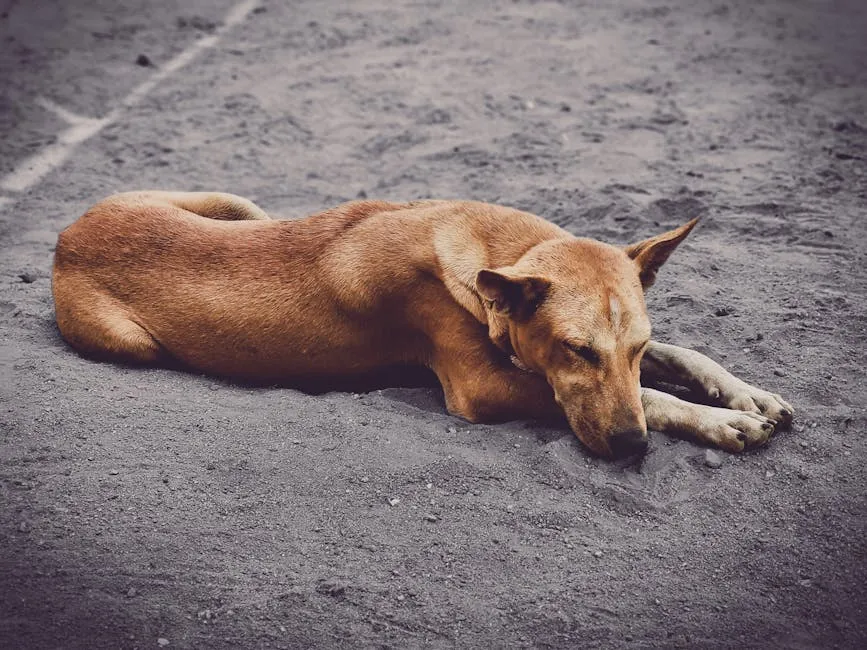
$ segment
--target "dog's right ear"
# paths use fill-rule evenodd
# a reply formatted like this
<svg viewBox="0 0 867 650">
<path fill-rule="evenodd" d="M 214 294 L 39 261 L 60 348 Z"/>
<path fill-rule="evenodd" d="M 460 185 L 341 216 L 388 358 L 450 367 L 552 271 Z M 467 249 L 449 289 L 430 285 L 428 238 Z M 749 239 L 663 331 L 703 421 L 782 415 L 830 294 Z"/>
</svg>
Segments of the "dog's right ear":
<svg viewBox="0 0 867 650">
<path fill-rule="evenodd" d="M 544 298 L 550 286 L 550 281 L 543 277 L 521 275 L 511 271 L 507 266 L 498 270 L 482 269 L 477 273 L 475 283 L 478 294 L 487 302 L 489 307 L 516 320 L 523 320 L 530 317 Z"/>
<path fill-rule="evenodd" d="M 698 218 L 694 218 L 682 226 L 673 230 L 626 247 L 625 251 L 628 256 L 634 260 L 638 268 L 640 280 L 645 291 L 654 283 L 657 272 L 675 249 L 691 231 L 698 222 Z"/>
</svg>

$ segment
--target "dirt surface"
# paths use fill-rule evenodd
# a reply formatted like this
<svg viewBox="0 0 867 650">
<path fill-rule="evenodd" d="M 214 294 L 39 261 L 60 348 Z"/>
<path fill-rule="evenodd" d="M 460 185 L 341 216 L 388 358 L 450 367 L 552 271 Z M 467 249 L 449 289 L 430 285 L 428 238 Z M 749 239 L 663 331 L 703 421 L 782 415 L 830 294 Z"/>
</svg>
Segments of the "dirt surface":
<svg viewBox="0 0 867 650">
<path fill-rule="evenodd" d="M 865 347 L 867 343 L 867 212 L 867 7 L 860 0 L 509 2 L 263 0 L 261 7 L 75 150 L 70 160 L 25 192 L 6 192 L 0 220 L 0 646 L 12 648 L 433 647 L 866 647 L 867 577 L 865 573 Z M 473 198 L 534 211 L 576 233 L 625 244 L 702 214 L 703 222 L 663 271 L 649 298 L 656 338 L 702 350 L 750 382 L 781 393 L 798 408 L 793 432 L 776 435 L 768 447 L 707 467 L 702 447 L 656 433 L 641 465 L 614 464 L 590 457 L 569 431 L 526 422 L 476 427 L 447 414 L 435 389 L 395 387 L 364 394 L 309 395 L 284 388 L 249 388 L 191 374 L 93 363 L 77 356 L 60 339 L 53 318 L 49 271 L 56 233 L 109 192 L 138 188 L 219 189 L 249 196 L 275 215 L 299 216 L 360 196 L 386 199 Z M 218 31 L 231 1 L 4 1 L 0 8 L 0 177 L 57 138 L 67 124 L 36 102 L 41 96 L 86 117 L 103 117 L 178 52 Z"/>
</svg>

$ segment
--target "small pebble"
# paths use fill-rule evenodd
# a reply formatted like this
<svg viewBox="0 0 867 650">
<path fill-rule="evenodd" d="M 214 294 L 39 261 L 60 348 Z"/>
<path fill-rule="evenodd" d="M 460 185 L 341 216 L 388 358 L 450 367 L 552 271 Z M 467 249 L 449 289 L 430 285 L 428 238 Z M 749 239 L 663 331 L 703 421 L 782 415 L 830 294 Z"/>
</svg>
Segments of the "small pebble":
<svg viewBox="0 0 867 650">
<path fill-rule="evenodd" d="M 436 522 L 440 519 L 435 515 L 431 514 L 427 514 L 424 519 L 429 522 Z"/>
<path fill-rule="evenodd" d="M 162 647 L 168 646 L 170 642 L 167 638 L 161 637 L 157 639 L 157 641 L 158 645 Z"/>
<path fill-rule="evenodd" d="M 456 427 L 450 425 L 450 426 L 447 427 L 447 432 L 451 434 L 453 434 L 457 432 L 457 431 Z"/>
<path fill-rule="evenodd" d="M 35 274 L 29 272 L 25 272 L 18 275 L 19 279 L 23 282 L 29 284 L 34 282 L 37 278 Z"/>
<path fill-rule="evenodd" d="M 152 65 L 150 58 L 144 54 L 140 54 L 136 60 L 136 64 L 142 67 L 148 67 Z M 168 644 L 168 641 L 165 642 Z M 163 645 L 165 644 L 160 644 Z"/>
<path fill-rule="evenodd" d="M 732 308 L 725 306 L 717 308 L 714 312 L 715 316 L 721 317 L 731 315 L 733 312 Z"/>
<path fill-rule="evenodd" d="M 332 578 L 323 581 L 318 585 L 317 590 L 321 593 L 336 597 L 343 595 L 348 587 L 350 586 L 348 582 L 343 581 L 337 578 Z"/>
<path fill-rule="evenodd" d="M 712 450 L 708 449 L 705 453 L 704 460 L 705 465 L 711 468 L 716 469 L 720 468 L 723 463 L 723 459 L 719 454 Z"/>
<path fill-rule="evenodd" d="M 401 500 L 397 497 L 390 497 L 392 498 L 388 498 L 388 504 L 393 507 L 399 504 Z"/>
<path fill-rule="evenodd" d="M 744 339 L 748 342 L 759 341 L 763 340 L 763 334 L 760 332 L 750 327 Z"/>
<path fill-rule="evenodd" d="M 132 598 L 136 596 L 138 592 L 137 591 L 134 587 L 130 587 L 126 594 L 128 598 Z"/>
<path fill-rule="evenodd" d="M 109 475 L 118 475 L 119 473 L 119 471 L 115 469 L 109 471 Z"/>
<path fill-rule="evenodd" d="M 779 377 L 785 377 L 786 373 L 783 369 L 779 368 L 776 368 L 773 370 L 773 374 Z"/>
<path fill-rule="evenodd" d="M 600 550 L 596 550 L 593 554 L 595 558 L 600 558 L 603 556 L 603 552 Z"/>
<path fill-rule="evenodd" d="M 21 521 L 18 527 L 19 532 L 24 533 L 26 533 L 29 529 L 29 527 L 26 521 Z"/>
</svg>

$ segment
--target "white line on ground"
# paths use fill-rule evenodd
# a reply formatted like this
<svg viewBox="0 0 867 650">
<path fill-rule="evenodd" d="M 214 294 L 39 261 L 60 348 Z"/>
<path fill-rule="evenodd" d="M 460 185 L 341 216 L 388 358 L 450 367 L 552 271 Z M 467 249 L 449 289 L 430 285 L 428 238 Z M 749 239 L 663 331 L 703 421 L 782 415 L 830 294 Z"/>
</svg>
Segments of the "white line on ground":
<svg viewBox="0 0 867 650">
<path fill-rule="evenodd" d="M 46 174 L 63 163 L 69 156 L 76 145 L 97 133 L 109 122 L 105 119 L 101 120 L 92 120 L 79 124 L 74 124 L 57 136 L 57 141 L 19 163 L 17 169 L 9 174 L 0 181 L 0 189 L 16 192 L 25 190 L 33 185 Z"/>
<path fill-rule="evenodd" d="M 66 109 L 47 98 L 40 97 L 35 100 L 36 104 L 55 114 L 69 124 L 81 124 L 99 121 L 98 119 L 90 118 L 76 114 Z"/>
<path fill-rule="evenodd" d="M 258 4 L 259 0 L 243 0 L 227 14 L 222 24 L 213 35 L 200 39 L 165 64 L 148 79 L 135 88 L 121 101 L 119 106 L 111 110 L 102 118 L 94 119 L 77 115 L 44 98 L 36 101 L 42 106 L 58 115 L 70 124 L 69 128 L 59 134 L 56 142 L 20 162 L 14 170 L 0 180 L 0 189 L 12 192 L 24 191 L 34 185 L 48 173 L 65 162 L 77 146 L 120 118 L 124 108 L 130 107 L 139 102 L 163 80 L 192 61 L 201 52 L 214 46 L 223 34 L 246 18 Z M 0 209 L 13 202 L 14 198 L 0 197 Z"/>
</svg>

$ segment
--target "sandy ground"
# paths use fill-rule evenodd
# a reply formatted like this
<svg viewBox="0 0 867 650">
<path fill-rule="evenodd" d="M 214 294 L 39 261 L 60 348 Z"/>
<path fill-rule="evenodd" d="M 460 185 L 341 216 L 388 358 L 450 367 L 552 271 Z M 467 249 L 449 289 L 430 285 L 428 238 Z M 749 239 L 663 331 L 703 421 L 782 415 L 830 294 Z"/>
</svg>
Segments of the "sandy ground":
<svg viewBox="0 0 867 650">
<path fill-rule="evenodd" d="M 72 158 L 26 191 L 0 191 L 0 320 L 0 644 L 10 648 L 447 647 L 865 647 L 867 640 L 865 553 L 865 398 L 867 191 L 867 7 L 861 1 L 639 0 L 529 2 L 263 0 L 260 8 L 77 149 Z M 762 449 L 707 468 L 702 447 L 656 433 L 644 463 L 626 466 L 591 458 L 569 431 L 527 422 L 475 427 L 447 414 L 436 389 L 395 387 L 360 395 L 242 387 L 180 372 L 123 368 L 83 360 L 63 344 L 53 320 L 49 270 L 56 233 L 109 192 L 147 187 L 227 190 L 251 197 L 275 215 L 299 216 L 360 196 L 400 200 L 457 197 L 499 202 L 534 211 L 577 233 L 625 244 L 702 214 L 704 221 L 666 267 L 648 299 L 658 339 L 698 348 L 753 383 L 781 393 L 797 407 L 795 427 Z M 36 101 L 42 96 L 84 117 L 103 117 L 177 53 L 218 31 L 230 0 L 0 1 L 0 178 L 58 138 L 68 124 Z"/>
</svg>

